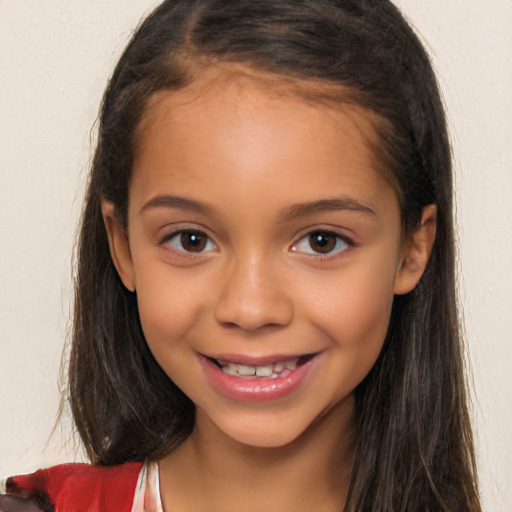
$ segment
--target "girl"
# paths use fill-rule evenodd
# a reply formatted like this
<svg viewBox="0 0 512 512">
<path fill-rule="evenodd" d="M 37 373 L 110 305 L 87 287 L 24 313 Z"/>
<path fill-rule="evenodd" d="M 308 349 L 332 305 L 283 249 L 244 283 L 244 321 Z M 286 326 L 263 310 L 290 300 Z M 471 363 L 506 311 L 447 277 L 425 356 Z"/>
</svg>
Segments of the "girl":
<svg viewBox="0 0 512 512">
<path fill-rule="evenodd" d="M 450 148 L 437 84 L 425 51 L 397 9 L 387 0 L 258 1 L 166 0 L 141 24 L 117 65 L 102 103 L 98 142 L 91 172 L 79 242 L 73 343 L 69 371 L 69 397 L 75 422 L 93 465 L 64 465 L 7 480 L 8 495 L 0 501 L 4 510 L 177 511 L 480 511 L 455 301 Z"/>
</svg>

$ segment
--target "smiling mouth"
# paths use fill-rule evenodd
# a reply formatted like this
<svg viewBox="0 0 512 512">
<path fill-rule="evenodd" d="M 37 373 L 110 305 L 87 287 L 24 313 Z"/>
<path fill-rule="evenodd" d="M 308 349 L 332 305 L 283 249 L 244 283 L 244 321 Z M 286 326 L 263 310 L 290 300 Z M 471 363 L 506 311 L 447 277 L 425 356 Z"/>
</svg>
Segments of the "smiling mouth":
<svg viewBox="0 0 512 512">
<path fill-rule="evenodd" d="M 275 379 L 286 376 L 318 355 L 318 353 L 313 353 L 290 359 L 256 366 L 218 359 L 208 358 L 226 374 L 250 380 L 253 379 Z"/>
</svg>

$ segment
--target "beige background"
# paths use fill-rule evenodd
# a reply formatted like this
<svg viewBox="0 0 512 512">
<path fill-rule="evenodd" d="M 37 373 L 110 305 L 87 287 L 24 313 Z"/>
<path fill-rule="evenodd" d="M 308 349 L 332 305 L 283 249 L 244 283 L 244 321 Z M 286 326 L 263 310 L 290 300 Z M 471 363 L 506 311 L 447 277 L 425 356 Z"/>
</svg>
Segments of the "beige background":
<svg viewBox="0 0 512 512">
<path fill-rule="evenodd" d="M 49 441 L 59 402 L 57 382 L 60 357 L 66 334 L 70 297 L 72 238 L 81 201 L 84 176 L 90 154 L 89 135 L 108 73 L 141 15 L 157 3 L 153 0 L 0 0 L 0 390 L 0 476 L 32 470 L 37 467 L 81 457 L 66 440 L 71 436 L 66 419 Z M 512 273 L 510 256 L 512 252 L 512 0 L 398 0 L 399 5 L 428 42 L 447 102 L 456 158 L 458 217 L 460 237 L 461 291 L 469 351 L 474 377 L 474 412 L 484 508 L 489 512 L 510 512 L 512 508 L 512 379 L 509 369 L 512 363 Z"/>
</svg>

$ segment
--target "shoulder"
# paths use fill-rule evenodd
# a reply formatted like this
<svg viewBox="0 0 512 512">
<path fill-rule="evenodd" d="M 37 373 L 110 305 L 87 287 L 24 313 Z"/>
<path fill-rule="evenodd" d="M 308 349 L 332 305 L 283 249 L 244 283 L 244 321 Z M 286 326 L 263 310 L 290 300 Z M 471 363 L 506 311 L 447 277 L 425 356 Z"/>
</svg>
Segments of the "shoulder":
<svg viewBox="0 0 512 512">
<path fill-rule="evenodd" d="M 31 474 L 12 477 L 6 481 L 6 491 L 20 497 L 29 498 L 45 511 L 52 512 L 130 512 L 139 474 L 143 464 L 138 462 L 130 462 L 118 466 L 110 467 L 93 466 L 85 464 L 65 464 L 43 469 Z"/>
</svg>

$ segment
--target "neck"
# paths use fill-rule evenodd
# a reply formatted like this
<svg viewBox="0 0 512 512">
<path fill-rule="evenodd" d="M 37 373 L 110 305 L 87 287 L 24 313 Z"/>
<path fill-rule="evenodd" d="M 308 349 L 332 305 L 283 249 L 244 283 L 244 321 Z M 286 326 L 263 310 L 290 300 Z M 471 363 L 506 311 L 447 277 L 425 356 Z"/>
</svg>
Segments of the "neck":
<svg viewBox="0 0 512 512">
<path fill-rule="evenodd" d="M 264 448 L 244 445 L 223 434 L 201 411 L 197 411 L 196 426 L 192 434 L 183 444 L 160 463 L 162 497 L 165 511 L 254 512 L 264 510 L 268 512 L 331 511 L 341 511 L 347 492 L 355 440 L 354 430 L 352 426 L 354 413 L 353 397 L 350 397 L 322 415 L 299 437 L 287 445 L 275 448 Z"/>
</svg>

